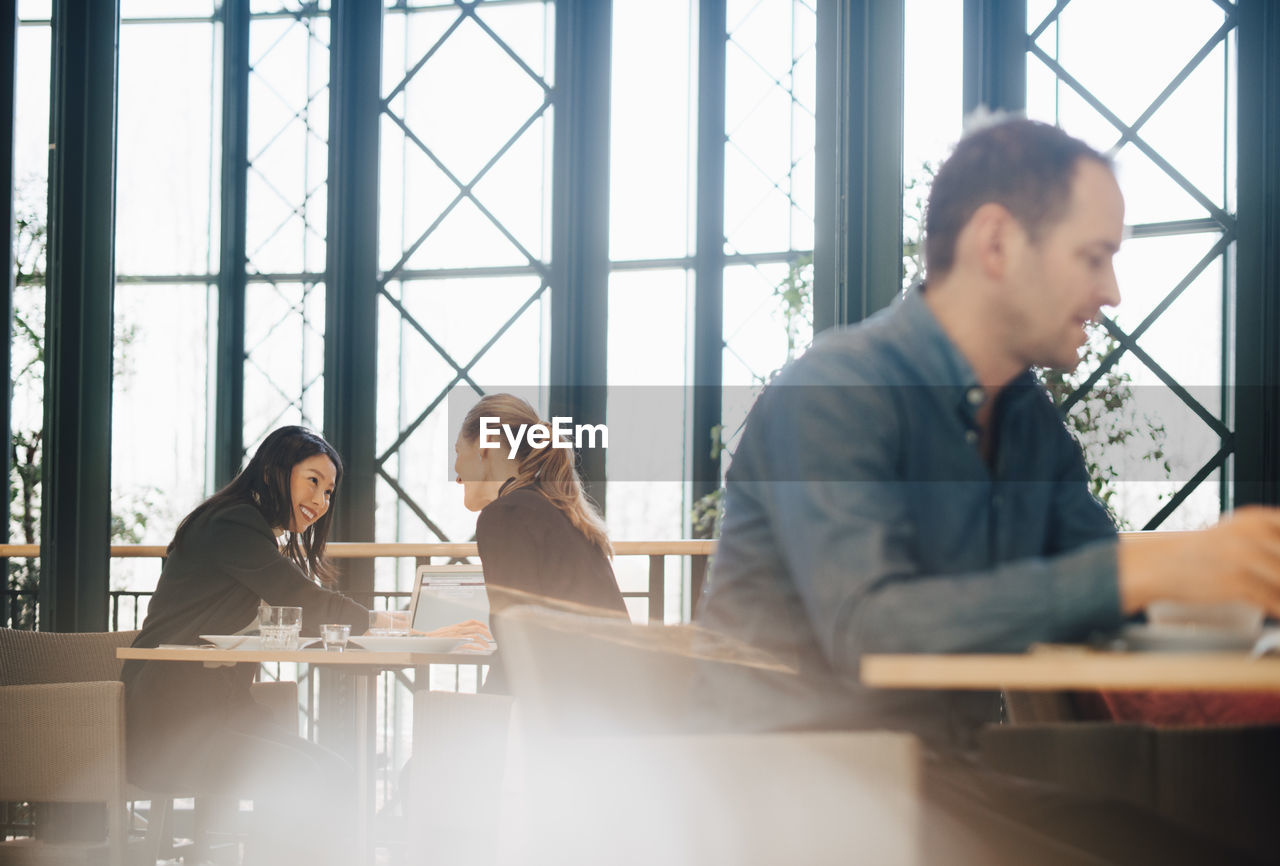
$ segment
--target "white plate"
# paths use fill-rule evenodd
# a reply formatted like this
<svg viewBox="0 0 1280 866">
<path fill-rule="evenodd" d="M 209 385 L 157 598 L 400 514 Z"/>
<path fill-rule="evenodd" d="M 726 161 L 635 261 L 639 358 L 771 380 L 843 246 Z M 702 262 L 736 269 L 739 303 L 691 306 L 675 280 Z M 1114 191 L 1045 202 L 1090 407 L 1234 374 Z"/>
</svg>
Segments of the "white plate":
<svg viewBox="0 0 1280 866">
<path fill-rule="evenodd" d="M 261 647 L 259 635 L 205 635 L 199 635 L 201 640 L 213 644 L 216 648 L 222 649 L 259 650 Z"/>
<path fill-rule="evenodd" d="M 1134 624 L 1121 629 L 1120 638 L 1127 649 L 1135 651 L 1160 652 L 1215 652 L 1250 651 L 1259 637 L 1258 633 L 1219 629 L 1169 625 Z"/>
<path fill-rule="evenodd" d="M 349 640 L 349 648 L 355 649 L 361 647 L 371 651 L 394 652 L 448 653 L 464 643 L 463 639 L 419 636 L 386 636 L 352 635 Z"/>
</svg>

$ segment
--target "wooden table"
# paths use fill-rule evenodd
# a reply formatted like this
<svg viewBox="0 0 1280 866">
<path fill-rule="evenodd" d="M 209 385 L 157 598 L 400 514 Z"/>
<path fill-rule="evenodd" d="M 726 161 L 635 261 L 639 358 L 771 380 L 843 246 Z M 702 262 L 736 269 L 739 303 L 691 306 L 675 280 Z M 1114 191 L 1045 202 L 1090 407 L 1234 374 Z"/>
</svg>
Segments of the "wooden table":
<svg viewBox="0 0 1280 866">
<path fill-rule="evenodd" d="M 870 654 L 862 657 L 860 673 L 862 684 L 874 687 L 913 689 L 1049 691 L 1076 690 L 1165 690 L 1280 691 L 1280 658 L 1270 656 L 1254 659 L 1244 652 L 1220 653 L 1165 653 L 1113 652 L 1074 647 L 1046 646 L 1024 654 Z"/>
<path fill-rule="evenodd" d="M 355 686 L 355 760 L 357 809 L 355 839 L 361 858 L 371 866 L 374 862 L 374 764 L 376 713 L 376 684 L 373 678 L 385 669 L 426 668 L 433 664 L 486 664 L 492 653 L 478 652 L 422 653 L 418 652 L 377 652 L 353 649 L 342 652 L 328 652 L 322 649 L 276 650 L 227 650 L 194 646 L 150 649 L 129 647 L 117 648 L 116 655 L 121 659 L 164 661 L 243 663 L 292 662 L 342 669 L 352 675 Z"/>
</svg>

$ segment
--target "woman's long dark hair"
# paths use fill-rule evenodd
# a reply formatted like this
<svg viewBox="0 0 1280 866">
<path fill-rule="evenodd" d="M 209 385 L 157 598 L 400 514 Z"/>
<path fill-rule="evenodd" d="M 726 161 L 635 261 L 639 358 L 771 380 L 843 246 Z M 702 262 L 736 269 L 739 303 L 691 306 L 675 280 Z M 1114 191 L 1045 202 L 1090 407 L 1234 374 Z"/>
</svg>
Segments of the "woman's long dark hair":
<svg viewBox="0 0 1280 866">
<path fill-rule="evenodd" d="M 338 488 L 343 472 L 342 462 L 335 449 L 321 436 L 301 426 L 286 426 L 273 431 L 262 443 L 250 461 L 230 483 L 207 499 L 183 519 L 167 549 L 170 554 L 181 542 L 188 528 L 201 516 L 211 511 L 236 504 L 251 503 L 261 511 L 270 527 L 285 527 L 287 541 L 282 553 L 305 571 L 327 585 L 332 583 L 336 574 L 324 554 Z M 289 531 L 293 512 L 291 477 L 293 467 L 310 457 L 323 454 L 333 462 L 336 471 L 334 492 L 328 510 L 301 533 Z"/>
</svg>

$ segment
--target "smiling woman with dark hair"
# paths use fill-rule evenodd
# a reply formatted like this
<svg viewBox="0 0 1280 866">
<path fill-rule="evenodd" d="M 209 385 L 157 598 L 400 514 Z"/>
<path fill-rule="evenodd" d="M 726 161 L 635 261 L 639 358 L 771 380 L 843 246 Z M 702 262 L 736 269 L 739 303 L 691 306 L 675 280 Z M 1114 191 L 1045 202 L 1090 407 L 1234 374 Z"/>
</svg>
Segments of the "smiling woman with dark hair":
<svg viewBox="0 0 1280 866">
<path fill-rule="evenodd" d="M 316 634 L 320 623 L 348 623 L 358 635 L 368 626 L 368 610 L 316 582 L 333 583 L 324 552 L 331 520 L 331 507 L 343 472 L 339 455 L 322 437 L 302 427 L 283 427 L 270 434 L 238 477 L 187 515 L 176 531 L 142 629 L 133 646 L 198 643 L 200 634 L 231 634 L 255 624 L 260 603 L 303 607 L 303 633 Z M 338 756 L 273 723 L 249 692 L 258 664 L 204 667 L 178 662 L 125 662 L 129 779 L 148 790 L 223 795 L 255 799 L 255 811 L 269 812 L 275 828 L 256 840 L 255 855 L 263 862 L 339 863 L 342 859 L 342 793 L 351 791 L 350 770 Z M 284 847 L 274 850 L 269 836 L 281 840 Z"/>
</svg>

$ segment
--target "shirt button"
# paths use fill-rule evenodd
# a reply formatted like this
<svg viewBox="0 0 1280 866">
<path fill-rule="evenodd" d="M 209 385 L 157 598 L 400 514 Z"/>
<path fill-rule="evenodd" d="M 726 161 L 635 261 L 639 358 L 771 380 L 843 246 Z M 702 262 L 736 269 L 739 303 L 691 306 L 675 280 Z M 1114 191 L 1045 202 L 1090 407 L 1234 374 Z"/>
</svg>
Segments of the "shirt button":
<svg viewBox="0 0 1280 866">
<path fill-rule="evenodd" d="M 980 406 L 985 401 L 985 394 L 982 388 L 976 386 L 967 390 L 966 395 L 966 399 L 969 404 L 974 407 Z"/>
<path fill-rule="evenodd" d="M 971 445 L 976 445 L 980 439 L 977 431 L 969 430 L 965 434 L 965 441 Z"/>
<path fill-rule="evenodd" d="M 992 502 L 993 506 L 998 507 L 1002 505 L 1003 497 L 998 494 L 992 497 Z"/>
</svg>

